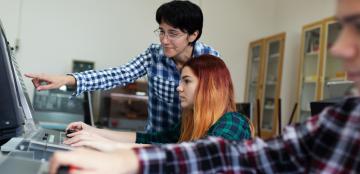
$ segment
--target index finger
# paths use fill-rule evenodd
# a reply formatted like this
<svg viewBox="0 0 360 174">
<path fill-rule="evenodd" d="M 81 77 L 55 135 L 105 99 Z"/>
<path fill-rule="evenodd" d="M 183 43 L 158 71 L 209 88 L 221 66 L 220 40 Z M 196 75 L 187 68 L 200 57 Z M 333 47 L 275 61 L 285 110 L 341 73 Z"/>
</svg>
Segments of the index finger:
<svg viewBox="0 0 360 174">
<path fill-rule="evenodd" d="M 40 78 L 40 75 L 36 74 L 29 73 L 25 73 L 24 76 L 30 78 Z"/>
<path fill-rule="evenodd" d="M 81 124 L 83 123 L 79 122 L 73 122 L 69 124 L 66 128 L 66 130 L 71 129 L 73 129 L 77 131 L 80 130 L 82 130 L 82 125 Z"/>
<path fill-rule="evenodd" d="M 40 86 L 40 82 L 39 79 L 35 78 L 34 78 L 31 80 L 33 84 L 35 87 L 36 88 Z"/>
<path fill-rule="evenodd" d="M 81 130 L 74 132 L 66 135 L 69 137 L 73 137 L 78 135 L 85 134 L 87 133 L 88 135 L 88 133 L 82 130 Z"/>
</svg>

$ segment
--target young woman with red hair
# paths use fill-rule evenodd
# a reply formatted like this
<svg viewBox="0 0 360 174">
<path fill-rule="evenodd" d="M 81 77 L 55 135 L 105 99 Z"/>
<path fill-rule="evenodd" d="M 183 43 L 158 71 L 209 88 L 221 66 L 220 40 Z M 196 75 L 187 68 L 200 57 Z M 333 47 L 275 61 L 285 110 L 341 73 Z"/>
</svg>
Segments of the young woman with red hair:
<svg viewBox="0 0 360 174">
<path fill-rule="evenodd" d="M 184 66 L 182 70 L 180 84 L 178 88 L 180 96 L 182 111 L 181 131 L 179 141 L 183 141 L 196 140 L 205 136 L 219 136 L 231 140 L 240 140 L 250 138 L 252 133 L 251 124 L 247 118 L 236 111 L 233 85 L 230 73 L 225 64 L 220 58 L 210 55 L 203 55 L 199 57 L 189 60 Z"/>
<path fill-rule="evenodd" d="M 103 148 L 97 146 L 98 142 L 95 142 L 100 135 L 107 141 L 128 142 L 135 142 L 141 144 L 168 143 L 172 143 L 196 140 L 208 136 L 216 136 L 231 140 L 240 140 L 252 138 L 253 133 L 253 128 L 251 122 L 243 115 L 236 111 L 234 96 L 234 90 L 230 73 L 225 64 L 220 58 L 210 55 L 203 55 L 191 59 L 185 63 L 181 71 L 181 80 L 177 88 L 180 97 L 182 112 L 182 118 L 181 123 L 169 131 L 158 132 L 154 133 L 137 133 L 113 131 L 94 128 L 82 123 L 81 130 L 69 135 L 71 138 L 63 143 L 75 146 L 89 146 L 103 150 Z M 78 129 L 79 122 L 68 125 L 68 129 Z"/>
</svg>

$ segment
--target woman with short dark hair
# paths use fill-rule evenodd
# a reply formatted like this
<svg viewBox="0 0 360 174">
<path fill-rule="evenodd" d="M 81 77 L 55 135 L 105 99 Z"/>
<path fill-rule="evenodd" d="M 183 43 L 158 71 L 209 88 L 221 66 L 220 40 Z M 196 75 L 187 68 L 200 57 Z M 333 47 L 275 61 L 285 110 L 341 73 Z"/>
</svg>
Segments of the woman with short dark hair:
<svg viewBox="0 0 360 174">
<path fill-rule="evenodd" d="M 179 85 L 180 75 L 180 70 L 183 66 L 185 62 L 194 57 L 204 54 L 209 54 L 219 56 L 218 52 L 212 48 L 198 41 L 202 33 L 203 21 L 203 15 L 199 6 L 189 1 L 179 1 L 175 0 L 163 4 L 157 9 L 156 16 L 156 20 L 159 25 L 155 32 L 160 38 L 160 44 L 152 44 L 142 53 L 126 64 L 118 67 L 97 71 L 92 70 L 63 76 L 40 75 L 32 74 L 24 74 L 32 79 L 37 90 L 44 90 L 58 88 L 63 85 L 76 85 L 76 96 L 86 91 L 101 90 L 105 90 L 120 86 L 124 86 L 134 81 L 143 76 L 147 75 L 148 79 L 148 120 L 145 128 L 146 132 L 157 132 L 166 131 L 172 128 L 180 122 L 181 109 L 180 104 L 179 95 L 175 88 Z M 86 129 L 89 131 L 95 130 L 90 127 L 82 123 L 78 122 L 70 125 L 75 129 Z M 113 137 L 106 137 L 111 139 Z"/>
</svg>

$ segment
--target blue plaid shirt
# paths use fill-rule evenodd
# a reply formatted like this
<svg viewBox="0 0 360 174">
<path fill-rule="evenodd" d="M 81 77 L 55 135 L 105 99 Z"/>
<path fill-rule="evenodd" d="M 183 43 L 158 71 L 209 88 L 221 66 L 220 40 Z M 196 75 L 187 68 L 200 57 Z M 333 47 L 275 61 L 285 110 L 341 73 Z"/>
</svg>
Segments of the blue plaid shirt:
<svg viewBox="0 0 360 174">
<path fill-rule="evenodd" d="M 148 108 L 148 119 L 146 127 L 146 132 L 157 132 L 169 130 L 178 124 L 179 124 L 181 113 L 179 95 L 175 88 L 179 85 L 180 74 L 173 59 L 165 56 L 162 48 L 160 44 L 151 44 L 149 48 L 128 63 L 122 66 L 98 71 L 94 70 L 71 74 L 76 78 L 77 87 L 76 96 L 86 91 L 100 90 L 106 90 L 120 86 L 124 86 L 135 81 L 137 79 L 146 75 L 148 76 L 148 93 L 149 97 Z M 196 42 L 194 49 L 193 56 L 198 56 L 204 54 L 210 54 L 215 56 L 219 56 L 218 52 L 203 43 Z"/>
</svg>

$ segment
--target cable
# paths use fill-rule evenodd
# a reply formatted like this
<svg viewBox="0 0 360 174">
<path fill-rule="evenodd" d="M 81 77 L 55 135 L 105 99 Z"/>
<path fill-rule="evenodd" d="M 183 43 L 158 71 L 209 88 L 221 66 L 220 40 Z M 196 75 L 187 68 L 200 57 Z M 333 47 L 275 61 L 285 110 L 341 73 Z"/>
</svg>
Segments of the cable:
<svg viewBox="0 0 360 174">
<path fill-rule="evenodd" d="M 44 156 L 47 150 L 48 142 L 48 135 L 49 134 L 45 133 L 43 138 L 41 139 L 44 140 L 45 140 L 45 146 L 43 152 L 42 151 L 42 156 L 41 161 L 46 161 L 45 156 Z"/>
<path fill-rule="evenodd" d="M 281 135 L 282 133 L 282 121 L 280 120 L 282 120 L 281 116 L 282 118 L 281 103 L 281 98 L 278 98 L 278 134 Z"/>
<path fill-rule="evenodd" d="M 14 45 L 15 50 L 13 51 L 16 53 L 18 52 L 20 45 L 20 36 L 22 27 L 23 11 L 23 0 L 20 0 L 19 3 L 18 19 L 18 25 L 17 32 Z"/>
<path fill-rule="evenodd" d="M 258 99 L 256 99 L 257 109 L 256 107 L 257 115 L 257 131 L 258 137 L 261 137 L 261 128 L 260 125 L 261 127 L 260 123 L 261 125 L 260 116 L 260 108 L 261 110 L 260 105 L 260 100 Z"/>
<path fill-rule="evenodd" d="M 297 108 L 298 103 L 296 102 L 294 106 L 289 120 L 287 125 L 291 125 L 293 121 L 294 116 Z"/>
</svg>

